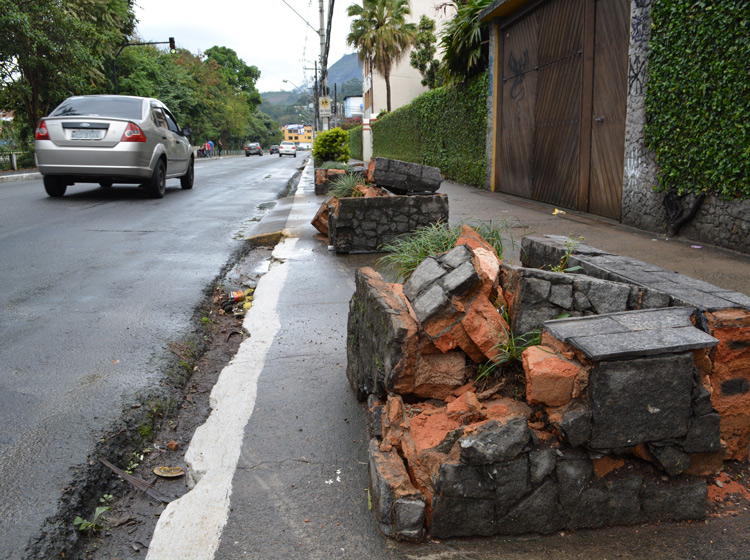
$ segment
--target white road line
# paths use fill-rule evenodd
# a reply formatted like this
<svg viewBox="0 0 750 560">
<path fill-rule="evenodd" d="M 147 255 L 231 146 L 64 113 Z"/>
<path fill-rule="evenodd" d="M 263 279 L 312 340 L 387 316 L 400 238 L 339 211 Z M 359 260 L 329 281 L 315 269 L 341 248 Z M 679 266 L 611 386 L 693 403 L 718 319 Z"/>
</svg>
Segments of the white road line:
<svg viewBox="0 0 750 560">
<path fill-rule="evenodd" d="M 243 342 L 236 356 L 221 373 L 210 397 L 212 412 L 206 423 L 195 432 L 185 457 L 191 490 L 179 499 L 169 504 L 160 517 L 149 548 L 147 560 L 161 560 L 167 558 L 179 558 L 185 560 L 212 560 L 219 546 L 221 534 L 228 518 L 233 478 L 240 455 L 245 427 L 252 414 L 256 399 L 258 378 L 264 366 L 266 355 L 280 327 L 279 319 L 276 313 L 277 304 L 287 276 L 289 264 L 282 263 L 274 265 L 259 281 L 253 306 L 246 316 L 243 325 L 252 335 Z M 293 251 L 297 238 L 286 240 L 276 248 L 282 253 Z"/>
</svg>

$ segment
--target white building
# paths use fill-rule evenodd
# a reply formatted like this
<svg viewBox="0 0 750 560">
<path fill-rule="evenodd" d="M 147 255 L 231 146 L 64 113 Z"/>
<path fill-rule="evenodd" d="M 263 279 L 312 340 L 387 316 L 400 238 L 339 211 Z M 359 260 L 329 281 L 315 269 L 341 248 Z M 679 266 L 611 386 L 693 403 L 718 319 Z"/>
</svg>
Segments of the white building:
<svg viewBox="0 0 750 560">
<path fill-rule="evenodd" d="M 343 107 L 344 105 L 344 115 L 347 119 L 359 117 L 363 117 L 363 111 L 364 105 L 362 96 L 348 96 L 344 98 Z"/>
</svg>

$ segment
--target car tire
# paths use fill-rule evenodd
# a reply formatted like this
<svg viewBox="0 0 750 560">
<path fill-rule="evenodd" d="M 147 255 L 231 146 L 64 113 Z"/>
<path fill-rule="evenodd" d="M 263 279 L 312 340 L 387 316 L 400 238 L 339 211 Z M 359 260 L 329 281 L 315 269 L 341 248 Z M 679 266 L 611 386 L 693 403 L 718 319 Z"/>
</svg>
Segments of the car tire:
<svg viewBox="0 0 750 560">
<path fill-rule="evenodd" d="M 60 177 L 50 176 L 43 176 L 43 182 L 45 190 L 50 197 L 62 197 L 66 191 L 67 185 L 64 179 Z"/>
<path fill-rule="evenodd" d="M 105 180 L 107 181 L 100 181 L 99 183 L 100 187 L 105 188 L 111 188 L 113 185 L 113 181 L 109 180 Z"/>
<path fill-rule="evenodd" d="M 163 159 L 159 159 L 156 165 L 151 179 L 144 185 L 148 194 L 152 198 L 158 199 L 163 198 L 166 188 L 166 173 L 165 164 Z"/>
<path fill-rule="evenodd" d="M 245 156 L 248 157 L 251 155 L 248 153 L 246 153 Z"/>
<path fill-rule="evenodd" d="M 296 157 L 296 152 L 294 155 L 295 159 Z"/>
<path fill-rule="evenodd" d="M 280 152 L 279 155 L 280 159 L 282 156 L 282 155 Z"/>
<path fill-rule="evenodd" d="M 194 161 L 191 157 L 186 174 L 180 177 L 181 188 L 184 190 L 189 190 L 193 188 L 194 180 Z"/>
</svg>

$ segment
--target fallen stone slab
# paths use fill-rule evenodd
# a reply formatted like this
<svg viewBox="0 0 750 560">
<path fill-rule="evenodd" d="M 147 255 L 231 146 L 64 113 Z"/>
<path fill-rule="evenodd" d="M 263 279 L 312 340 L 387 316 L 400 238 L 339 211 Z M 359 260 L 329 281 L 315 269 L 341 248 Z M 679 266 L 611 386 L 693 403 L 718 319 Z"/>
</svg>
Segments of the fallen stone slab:
<svg viewBox="0 0 750 560">
<path fill-rule="evenodd" d="M 372 179 L 374 183 L 398 195 L 429 194 L 435 193 L 439 188 L 444 178 L 439 168 L 380 157 L 376 157 L 371 160 L 370 166 Z"/>
</svg>

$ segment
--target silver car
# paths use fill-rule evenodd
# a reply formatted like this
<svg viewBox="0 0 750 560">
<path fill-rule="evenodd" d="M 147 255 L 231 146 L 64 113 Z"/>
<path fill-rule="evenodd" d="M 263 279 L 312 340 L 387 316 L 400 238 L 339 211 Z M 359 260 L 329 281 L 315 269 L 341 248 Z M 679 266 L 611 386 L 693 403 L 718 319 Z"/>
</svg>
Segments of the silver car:
<svg viewBox="0 0 750 560">
<path fill-rule="evenodd" d="M 282 141 L 279 147 L 279 157 L 282 157 L 284 155 L 293 155 L 296 159 L 296 154 L 297 148 L 295 143 L 290 141 Z"/>
<path fill-rule="evenodd" d="M 191 133 L 189 129 L 181 129 L 174 117 L 164 104 L 157 99 L 114 95 L 71 96 L 61 104 L 48 116 L 41 120 L 35 134 L 35 145 L 38 168 L 42 175 L 47 195 L 54 197 L 63 196 L 68 185 L 76 183 L 98 183 L 103 187 L 110 187 L 115 183 L 141 184 L 152 198 L 164 197 L 167 178 L 180 178 L 182 189 L 192 189 L 194 180 L 194 164 L 193 151 L 187 138 Z"/>
</svg>

